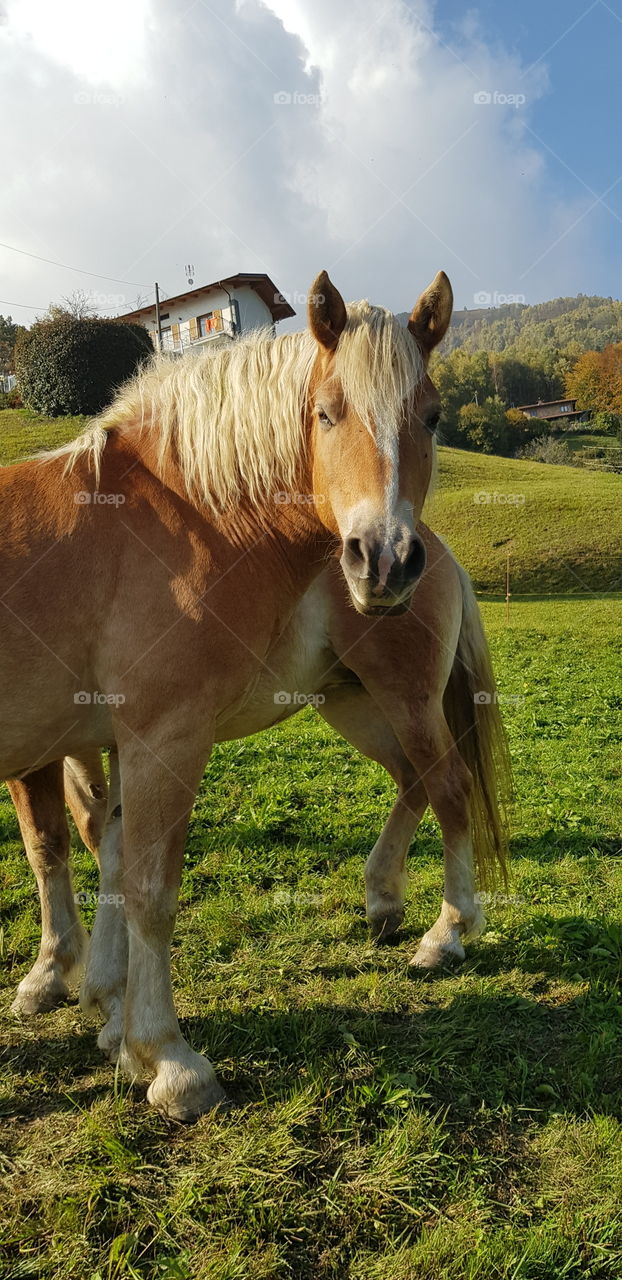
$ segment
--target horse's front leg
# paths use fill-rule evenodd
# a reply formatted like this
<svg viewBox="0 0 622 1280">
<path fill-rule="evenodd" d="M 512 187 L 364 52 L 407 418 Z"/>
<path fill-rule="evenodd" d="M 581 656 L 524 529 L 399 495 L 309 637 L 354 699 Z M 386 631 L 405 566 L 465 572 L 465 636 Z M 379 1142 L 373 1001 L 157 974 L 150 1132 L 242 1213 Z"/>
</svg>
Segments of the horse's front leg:
<svg viewBox="0 0 622 1280">
<path fill-rule="evenodd" d="M 195 706 L 186 708 L 174 725 L 141 737 L 121 726 L 118 736 L 123 818 L 123 887 L 129 946 L 129 958 L 120 1064 L 129 1076 L 148 1074 L 154 1077 L 147 1094 L 150 1103 L 176 1120 L 191 1120 L 224 1100 L 225 1095 L 208 1060 L 192 1050 L 181 1035 L 173 1001 L 170 966 L 170 945 L 175 920 L 185 838 L 189 816 L 210 748 L 192 735 L 197 712 Z"/>
<path fill-rule="evenodd" d="M 485 927 L 484 912 L 476 899 L 471 828 L 471 805 L 472 777 L 457 747 L 441 710 L 428 707 L 420 722 L 409 754 L 425 786 L 431 806 L 440 824 L 443 838 L 445 879 L 443 903 L 438 918 L 422 938 L 411 964 L 417 968 L 431 969 L 465 959 L 464 944 L 479 937 Z"/>
<path fill-rule="evenodd" d="M 118 755 L 111 750 L 107 813 L 99 849 L 100 879 L 98 907 L 93 928 L 86 972 L 80 995 L 80 1003 L 85 1012 L 99 1014 L 105 1022 L 97 1040 L 100 1048 L 113 1062 L 118 1057 L 123 1031 L 123 1012 L 127 974 L 127 934 L 124 909 L 122 850 L 122 809 Z"/>
<path fill-rule="evenodd" d="M 62 760 L 47 765 L 19 781 L 9 781 L 8 787 L 15 806 L 28 859 L 37 880 L 41 908 L 42 934 L 38 957 L 30 971 L 20 983 L 12 1007 L 13 1011 L 23 1014 L 45 1012 L 68 999 L 70 979 L 82 965 L 88 940 L 77 913 L 68 863 L 70 841 L 63 795 Z"/>
</svg>

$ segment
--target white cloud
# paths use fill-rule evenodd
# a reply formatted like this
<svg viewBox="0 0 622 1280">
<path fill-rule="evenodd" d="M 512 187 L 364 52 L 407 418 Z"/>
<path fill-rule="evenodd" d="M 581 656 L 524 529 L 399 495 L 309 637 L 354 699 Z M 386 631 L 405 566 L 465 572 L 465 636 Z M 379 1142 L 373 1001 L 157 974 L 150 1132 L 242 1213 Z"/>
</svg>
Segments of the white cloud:
<svg viewBox="0 0 622 1280">
<path fill-rule="evenodd" d="M 84 78 L 111 84 L 122 82 L 135 73 L 143 42 L 144 30 L 150 0 L 108 0 L 104 3 L 86 3 L 82 0 L 15 0 L 9 0 L 9 16 L 11 29 L 17 39 Z"/>
<path fill-rule="evenodd" d="M 472 305 L 475 293 L 525 294 L 529 300 L 576 290 L 576 259 L 591 260 L 589 218 L 550 248 L 588 205 L 583 199 L 572 207 L 555 195 L 546 154 L 525 130 L 537 95 L 547 90 L 542 70 L 526 75 L 516 56 L 491 48 L 473 27 L 464 28 L 453 51 L 437 37 L 432 6 L 423 0 L 350 1 L 346 7 L 328 0 L 241 0 L 238 5 L 164 0 L 54 0 L 10 0 L 0 38 L 3 66 L 0 109 L 12 123 L 3 140 L 2 239 L 35 253 L 146 285 L 157 278 L 169 293 L 182 289 L 184 262 L 194 262 L 197 282 L 241 270 L 266 270 L 284 291 L 301 294 L 324 265 L 348 297 L 365 296 L 403 310 L 441 265 L 455 283 L 457 305 Z M 74 275 L 0 249 L 3 299 L 44 305 L 79 287 L 93 290 L 111 311 L 121 291 L 132 306 L 138 288 Z M 517 108 L 502 100 L 517 93 L 527 100 Z M 475 94 L 498 96 L 478 104 Z"/>
</svg>

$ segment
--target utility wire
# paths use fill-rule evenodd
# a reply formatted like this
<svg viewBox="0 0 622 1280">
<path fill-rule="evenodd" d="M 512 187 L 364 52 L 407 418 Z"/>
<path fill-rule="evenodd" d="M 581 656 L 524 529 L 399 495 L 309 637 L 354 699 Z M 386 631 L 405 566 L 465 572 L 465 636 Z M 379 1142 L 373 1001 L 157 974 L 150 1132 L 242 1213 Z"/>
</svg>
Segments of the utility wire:
<svg viewBox="0 0 622 1280">
<path fill-rule="evenodd" d="M 51 260 L 41 256 L 20 249 L 14 246 L 0 242 L 0 247 L 36 260 L 81 274 L 90 276 L 94 278 L 125 284 L 140 288 L 150 288 L 151 286 L 147 285 L 143 282 L 133 282 L 83 270 L 55 260 Z"/>
<path fill-rule="evenodd" d="M 47 308 L 42 306 L 40 307 L 36 304 L 21 304 L 4 300 L 0 300 L 0 305 L 15 308 L 15 307 L 19 308 L 35 310 L 44 310 Z"/>
</svg>

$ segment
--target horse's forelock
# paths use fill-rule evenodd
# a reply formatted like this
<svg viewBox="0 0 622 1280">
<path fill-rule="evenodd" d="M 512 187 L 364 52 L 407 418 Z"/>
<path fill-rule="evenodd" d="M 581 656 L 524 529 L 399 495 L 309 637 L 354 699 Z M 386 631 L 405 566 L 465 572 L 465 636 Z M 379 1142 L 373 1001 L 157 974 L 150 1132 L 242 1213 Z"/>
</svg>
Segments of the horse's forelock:
<svg viewBox="0 0 622 1280">
<path fill-rule="evenodd" d="M 345 398 L 370 431 L 381 423 L 385 433 L 397 434 L 404 415 L 412 410 L 425 374 L 425 366 L 421 352 L 406 327 L 401 325 L 393 314 L 364 300 L 348 306 L 348 320 L 337 349 L 335 359 L 335 374 L 339 377 Z"/>
</svg>

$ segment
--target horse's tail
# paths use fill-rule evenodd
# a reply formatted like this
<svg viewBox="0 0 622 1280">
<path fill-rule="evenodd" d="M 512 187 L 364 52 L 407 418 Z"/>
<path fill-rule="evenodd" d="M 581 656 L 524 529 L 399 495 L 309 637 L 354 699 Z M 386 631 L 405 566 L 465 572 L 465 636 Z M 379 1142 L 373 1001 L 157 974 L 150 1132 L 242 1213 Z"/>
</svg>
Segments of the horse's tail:
<svg viewBox="0 0 622 1280">
<path fill-rule="evenodd" d="M 494 884 L 500 871 L 503 882 L 507 884 L 508 830 L 506 809 L 511 789 L 511 770 L 507 741 L 496 694 L 496 685 L 489 651 L 476 598 L 468 575 L 456 561 L 462 592 L 462 622 L 452 669 L 444 696 L 445 715 L 462 757 L 472 776 L 473 786 L 471 801 L 471 832 L 476 865 L 481 885 Z"/>
</svg>

